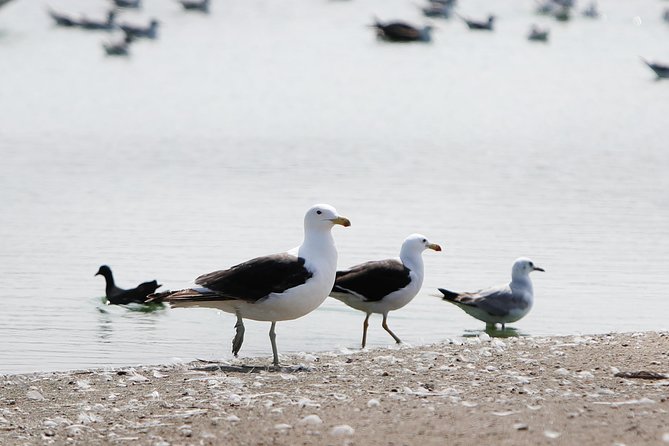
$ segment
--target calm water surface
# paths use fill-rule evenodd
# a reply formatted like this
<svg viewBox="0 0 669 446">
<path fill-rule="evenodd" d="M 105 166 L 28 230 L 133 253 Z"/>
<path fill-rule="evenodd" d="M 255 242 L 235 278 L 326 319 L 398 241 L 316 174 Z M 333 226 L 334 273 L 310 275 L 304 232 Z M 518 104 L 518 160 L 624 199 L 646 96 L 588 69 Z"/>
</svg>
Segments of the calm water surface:
<svg viewBox="0 0 669 446">
<path fill-rule="evenodd" d="M 127 61 L 103 57 L 101 43 L 106 34 L 54 28 L 40 2 L 17 0 L 0 9 L 0 373 L 229 357 L 235 317 L 212 310 L 162 310 L 149 313 L 102 305 L 103 279 L 93 276 L 100 264 L 111 264 L 121 287 L 156 278 L 168 289 L 188 286 L 195 276 L 260 255 L 289 249 L 301 242 L 303 210 L 315 202 L 332 203 L 354 226 L 334 229 L 342 267 L 396 255 L 407 234 L 420 231 L 445 247 L 442 253 L 426 252 L 424 289 L 409 306 L 390 315 L 389 324 L 405 342 L 415 345 L 460 336 L 483 325 L 433 296 L 439 286 L 464 291 L 507 281 L 513 259 L 527 255 L 548 271 L 533 275 L 537 301 L 530 315 L 514 325 L 525 334 L 540 335 L 666 329 L 669 310 L 669 147 L 668 143 L 669 81 L 658 82 L 637 56 L 669 61 L 669 25 L 660 21 L 664 3 L 654 0 L 598 2 L 606 18 L 592 21 L 578 17 L 565 25 L 533 14 L 533 1 L 461 1 L 460 13 L 480 18 L 493 11 L 500 21 L 495 33 L 471 33 L 457 20 L 439 22 L 432 45 L 391 45 L 376 41 L 367 25 L 373 18 L 421 20 L 414 5 L 405 1 L 214 1 L 211 16 L 182 13 L 176 3 L 148 0 L 142 13 L 123 12 L 121 21 L 143 23 L 155 15 L 162 21 L 159 41 L 137 43 Z M 278 324 L 279 352 L 336 350 L 358 346 L 363 315 L 332 299 L 306 318 Z M 268 324 L 249 321 L 243 356 L 269 355 Z M 106 1 L 61 0 L 53 8 L 103 17 Z M 552 28 L 550 44 L 529 43 L 524 37 L 533 22 Z M 392 344 L 376 316 L 370 328 L 369 344 L 374 347 Z"/>
</svg>

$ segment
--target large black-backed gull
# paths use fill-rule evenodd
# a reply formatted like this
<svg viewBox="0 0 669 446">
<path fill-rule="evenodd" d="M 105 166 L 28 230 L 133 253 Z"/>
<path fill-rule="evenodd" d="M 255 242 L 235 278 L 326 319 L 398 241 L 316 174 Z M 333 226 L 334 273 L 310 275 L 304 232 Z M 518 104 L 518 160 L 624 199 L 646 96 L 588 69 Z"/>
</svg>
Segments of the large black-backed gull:
<svg viewBox="0 0 669 446">
<path fill-rule="evenodd" d="M 200 276 L 194 281 L 199 287 L 172 292 L 160 293 L 153 296 L 151 301 L 164 301 L 175 307 L 206 307 L 219 309 L 237 315 L 236 334 L 233 340 L 232 353 L 237 355 L 242 345 L 245 331 L 243 318 L 271 322 L 270 337 L 273 354 L 273 365 L 279 366 L 275 329 L 277 321 L 297 319 L 316 309 L 327 297 L 334 283 L 337 263 L 337 252 L 331 232 L 334 225 L 350 226 L 349 220 L 339 215 L 333 206 L 318 203 L 307 211 L 304 218 L 304 240 L 300 246 L 286 252 L 256 258 L 229 268 Z"/>
</svg>

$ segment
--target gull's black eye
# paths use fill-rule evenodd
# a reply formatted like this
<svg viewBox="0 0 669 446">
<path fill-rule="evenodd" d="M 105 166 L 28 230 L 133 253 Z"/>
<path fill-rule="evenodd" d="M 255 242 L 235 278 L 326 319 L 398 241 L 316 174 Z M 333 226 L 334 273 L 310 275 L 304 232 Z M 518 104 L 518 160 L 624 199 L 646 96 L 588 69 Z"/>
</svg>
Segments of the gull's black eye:
<svg viewBox="0 0 669 446">
<path fill-rule="evenodd" d="M 319 215 L 322 214 L 322 211 L 318 210 L 315 212 Z"/>
<path fill-rule="evenodd" d="M 422 242 L 425 243 L 428 241 L 425 239 L 423 239 Z"/>
<path fill-rule="evenodd" d="M 530 261 L 529 266 L 532 267 L 534 266 L 532 261 L 531 263 Z"/>
</svg>

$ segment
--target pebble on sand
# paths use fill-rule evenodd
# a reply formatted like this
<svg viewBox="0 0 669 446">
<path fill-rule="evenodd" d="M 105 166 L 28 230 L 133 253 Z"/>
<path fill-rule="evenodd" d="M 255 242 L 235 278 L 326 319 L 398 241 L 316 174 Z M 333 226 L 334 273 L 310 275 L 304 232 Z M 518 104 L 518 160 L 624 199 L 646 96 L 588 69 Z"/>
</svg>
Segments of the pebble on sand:
<svg viewBox="0 0 669 446">
<path fill-rule="evenodd" d="M 329 433 L 333 436 L 350 436 L 354 435 L 355 431 L 351 426 L 347 425 L 339 425 L 334 427 L 333 427 Z"/>
<path fill-rule="evenodd" d="M 552 439 L 556 439 L 561 436 L 561 433 L 554 431 L 549 430 L 545 430 L 544 433 L 544 435 L 548 438 Z"/>
<path fill-rule="evenodd" d="M 35 390 L 29 390 L 26 395 L 27 398 L 32 400 L 39 401 L 40 401 L 44 400 L 44 397 L 39 391 Z"/>
<path fill-rule="evenodd" d="M 323 423 L 322 419 L 317 415 L 316 414 L 313 414 L 306 416 L 299 421 L 299 424 L 304 425 L 319 425 Z"/>
</svg>

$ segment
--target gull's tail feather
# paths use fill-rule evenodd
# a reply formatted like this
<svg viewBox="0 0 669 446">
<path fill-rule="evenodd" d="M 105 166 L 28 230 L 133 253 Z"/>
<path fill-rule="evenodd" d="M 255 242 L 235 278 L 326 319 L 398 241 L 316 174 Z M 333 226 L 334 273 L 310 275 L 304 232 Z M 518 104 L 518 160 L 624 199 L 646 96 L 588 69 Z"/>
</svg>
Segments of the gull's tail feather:
<svg viewBox="0 0 669 446">
<path fill-rule="evenodd" d="M 167 297 L 173 293 L 170 291 L 165 291 L 163 292 L 157 293 L 153 293 L 147 296 L 147 298 L 146 302 L 149 303 L 160 303 L 164 301 L 166 297 Z"/>
<path fill-rule="evenodd" d="M 460 294 L 445 289 L 443 288 L 438 288 L 439 291 L 443 294 L 442 299 L 451 302 L 457 301 L 456 300 L 459 295 Z"/>
<path fill-rule="evenodd" d="M 147 302 L 152 303 L 161 303 L 163 302 L 173 304 L 177 304 L 181 302 L 188 302 L 198 300 L 206 300 L 206 297 L 213 296 L 217 294 L 205 289 L 200 290 L 192 289 L 186 289 L 182 290 L 161 292 L 152 294 L 147 297 Z"/>
</svg>

